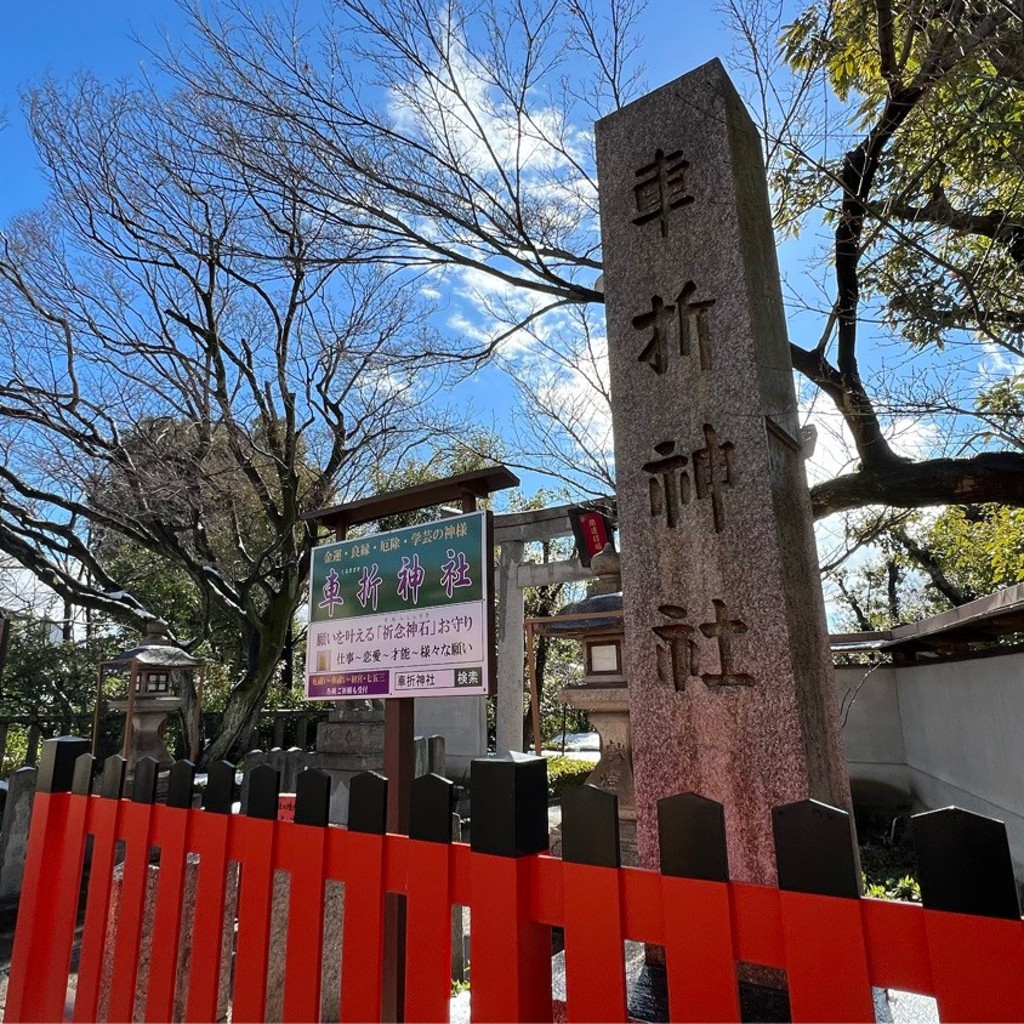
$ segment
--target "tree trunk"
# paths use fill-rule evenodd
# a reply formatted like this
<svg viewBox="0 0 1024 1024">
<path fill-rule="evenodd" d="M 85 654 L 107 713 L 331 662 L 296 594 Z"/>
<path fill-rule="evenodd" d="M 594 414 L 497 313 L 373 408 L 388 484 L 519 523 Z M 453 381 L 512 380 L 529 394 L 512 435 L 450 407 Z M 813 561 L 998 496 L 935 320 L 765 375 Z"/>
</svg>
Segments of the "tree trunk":
<svg viewBox="0 0 1024 1024">
<path fill-rule="evenodd" d="M 277 596 L 261 616 L 259 626 L 250 628 L 243 639 L 249 641 L 250 656 L 248 669 L 245 675 L 233 688 L 226 704 L 221 724 L 199 759 L 204 767 L 217 760 L 236 760 L 243 754 L 254 723 L 263 705 L 270 684 L 279 667 L 294 609 L 294 599 Z"/>
</svg>

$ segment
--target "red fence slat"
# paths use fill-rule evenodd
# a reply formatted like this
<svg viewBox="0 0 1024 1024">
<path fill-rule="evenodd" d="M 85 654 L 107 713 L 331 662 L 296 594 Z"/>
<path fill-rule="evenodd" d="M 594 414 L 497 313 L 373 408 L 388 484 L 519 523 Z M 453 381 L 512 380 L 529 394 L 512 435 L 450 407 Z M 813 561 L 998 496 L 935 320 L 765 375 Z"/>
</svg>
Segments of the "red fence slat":
<svg viewBox="0 0 1024 1024">
<path fill-rule="evenodd" d="M 529 896 L 529 913 L 532 920 L 552 926 L 560 926 L 564 918 L 564 898 L 562 864 L 561 860 L 545 855 L 528 857 L 530 865 Z M 461 902 L 470 903 L 472 899 L 472 888 L 470 884 L 469 891 Z M 467 860 L 467 877 L 472 878 L 472 868 Z"/>
<path fill-rule="evenodd" d="M 286 936 L 286 957 L 283 1017 L 284 1021 L 308 1021 L 319 1019 L 324 924 L 326 828 L 281 823 L 278 827 L 279 861 L 290 873 L 289 909 Z"/>
<path fill-rule="evenodd" d="M 470 904 L 472 899 L 472 852 L 469 844 L 453 843 L 450 847 L 450 892 L 452 903 L 466 906 Z"/>
<path fill-rule="evenodd" d="M 451 993 L 451 907 L 449 883 L 449 845 L 407 839 L 408 859 L 406 917 L 405 1019 L 409 1021 L 437 1021 L 447 1018 Z"/>
<path fill-rule="evenodd" d="M 567 1021 L 627 1020 L 624 964 L 624 939 L 620 869 L 563 862 L 566 997 Z"/>
<path fill-rule="evenodd" d="M 1021 921 L 981 917 L 927 909 L 923 911 L 934 980 L 934 994 L 938 1003 L 940 1019 L 960 1021 L 1024 1021 L 1024 928 Z"/>
<path fill-rule="evenodd" d="M 665 925 L 665 950 L 671 1020 L 690 1021 L 716 1021 L 739 1020 L 738 986 L 734 959 L 728 883 L 676 878 L 666 876 L 661 879 Z"/>
<path fill-rule="evenodd" d="M 145 1021 L 167 1021 L 173 1018 L 182 918 L 182 898 L 185 885 L 185 873 L 187 841 L 190 818 L 193 813 L 180 808 L 157 806 L 154 810 L 153 843 L 160 847 L 160 865 L 153 922 L 153 936 L 160 936 L 160 954 L 150 957 L 145 1009 Z"/>
<path fill-rule="evenodd" d="M 730 882 L 730 903 L 736 956 L 738 961 L 780 968 L 785 968 L 785 954 L 782 931 L 779 890 L 771 887 L 739 882 Z"/>
<path fill-rule="evenodd" d="M 119 835 L 118 820 L 120 811 L 125 801 L 90 796 L 87 830 L 93 834 L 92 855 L 79 963 L 79 974 L 74 1007 L 74 1021 L 90 1022 L 97 1019 L 112 883 L 116 844 Z"/>
<path fill-rule="evenodd" d="M 117 909 L 117 927 L 111 964 L 111 977 L 107 1017 L 111 1020 L 132 1020 L 137 991 L 138 967 L 142 922 L 146 899 L 150 849 L 149 834 L 153 805 L 145 803 L 126 803 L 122 811 L 121 830 L 125 845 L 125 851 Z"/>
<path fill-rule="evenodd" d="M 231 838 L 230 859 L 239 861 L 240 871 L 238 899 L 235 970 L 233 993 L 234 1014 L 241 1021 L 264 1020 L 266 1012 L 267 976 L 274 877 L 275 821 L 239 816 L 235 820 Z"/>
<path fill-rule="evenodd" d="M 625 929 L 628 938 L 663 946 L 665 941 L 661 885 L 661 876 L 655 872 L 632 868 L 621 868 L 624 883 L 625 905 Z"/>
<path fill-rule="evenodd" d="M 872 983 L 875 987 L 891 988 L 920 993 L 928 993 L 934 990 L 925 929 L 924 911 L 921 905 L 866 898 L 860 902 Z"/>
<path fill-rule="evenodd" d="M 373 1021 L 381 1018 L 381 981 L 383 968 L 384 880 L 385 842 L 389 837 L 366 833 L 332 831 L 329 855 L 329 872 L 332 877 L 342 877 L 345 881 L 345 916 L 342 941 L 344 982 L 341 989 L 341 1017 L 343 1021 Z"/>
<path fill-rule="evenodd" d="M 530 897 L 531 857 L 507 857 L 476 852 L 473 857 L 472 928 L 472 984 L 471 1015 L 473 1021 L 550 1021 L 552 1013 L 551 994 L 551 949 L 549 929 L 531 920 L 529 916 Z"/>
<path fill-rule="evenodd" d="M 13 952 L 5 1009 L 7 1020 L 43 1021 L 63 1019 L 85 839 L 86 798 L 63 793 L 42 793 L 35 794 L 23 881 L 23 891 Z"/>
<path fill-rule="evenodd" d="M 199 1023 L 217 1019 L 217 1010 L 227 879 L 229 837 L 233 816 L 204 810 L 190 812 L 197 816 L 192 834 L 194 850 L 199 854 L 192 942 L 186 1005 L 186 1020 Z"/>
<path fill-rule="evenodd" d="M 790 1004 L 794 1021 L 835 1021 L 874 1020 L 874 1011 L 859 904 L 856 899 L 784 891 L 779 894 Z"/>
</svg>

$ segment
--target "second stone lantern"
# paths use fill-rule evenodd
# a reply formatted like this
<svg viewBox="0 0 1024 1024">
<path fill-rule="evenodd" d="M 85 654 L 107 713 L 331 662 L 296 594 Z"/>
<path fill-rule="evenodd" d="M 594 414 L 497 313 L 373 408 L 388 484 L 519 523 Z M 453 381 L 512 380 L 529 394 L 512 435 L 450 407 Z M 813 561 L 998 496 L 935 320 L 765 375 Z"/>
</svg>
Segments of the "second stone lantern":
<svg viewBox="0 0 1024 1024">
<path fill-rule="evenodd" d="M 636 810 L 632 762 L 627 681 L 623 671 L 622 649 L 624 636 L 619 556 L 610 542 L 591 560 L 591 568 L 597 578 L 586 598 L 565 607 L 556 618 L 538 625 L 538 631 L 549 635 L 579 640 L 582 645 L 584 672 L 581 682 L 560 691 L 556 699 L 570 706 L 586 712 L 600 740 L 600 759 L 586 783 L 616 794 L 618 801 L 622 862 L 626 864 L 636 864 Z"/>
</svg>

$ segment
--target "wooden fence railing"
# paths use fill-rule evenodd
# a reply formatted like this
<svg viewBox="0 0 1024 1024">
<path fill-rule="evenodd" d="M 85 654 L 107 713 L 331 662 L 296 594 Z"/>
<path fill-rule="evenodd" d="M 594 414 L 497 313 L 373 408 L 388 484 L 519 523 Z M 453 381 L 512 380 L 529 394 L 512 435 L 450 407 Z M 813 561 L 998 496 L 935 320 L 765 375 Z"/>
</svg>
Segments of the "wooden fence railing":
<svg viewBox="0 0 1024 1024">
<path fill-rule="evenodd" d="M 121 799 L 124 761 L 108 758 L 93 796 L 94 766 L 83 741 L 63 737 L 46 743 L 41 765 L 6 1005 L 6 1020 L 97 1020 L 127 1020 L 143 993 L 145 1020 L 170 1020 L 177 985 L 185 867 L 199 858 L 184 1017 L 197 1021 L 216 1020 L 227 878 L 238 877 L 231 1015 L 234 1020 L 264 1020 L 275 871 L 290 873 L 284 958 L 283 1019 L 319 1019 L 325 881 L 346 883 L 341 957 L 340 1014 L 343 1021 L 381 1019 L 386 892 L 406 899 L 405 1019 L 447 1020 L 450 995 L 450 911 L 456 903 L 471 907 L 472 949 L 471 1012 L 473 1020 L 551 1021 L 551 927 L 564 928 L 567 1019 L 625 1020 L 628 1013 L 622 942 L 633 939 L 664 948 L 671 1020 L 739 1020 L 737 962 L 784 969 L 793 1020 L 874 1020 L 871 986 L 933 994 L 943 1020 L 1024 1020 L 1024 938 L 1005 834 L 999 822 L 950 809 L 914 819 L 924 906 L 860 898 L 846 814 L 811 801 L 779 807 L 774 813 L 779 889 L 727 881 L 722 807 L 691 793 L 659 803 L 662 873 L 619 867 L 615 797 L 586 787 L 563 801 L 563 860 L 547 857 L 546 770 L 543 760 L 513 755 L 474 762 L 471 845 L 450 843 L 451 783 L 429 775 L 413 783 L 410 837 L 384 834 L 387 780 L 370 772 L 352 780 L 349 828 L 327 827 L 328 779 L 313 769 L 300 775 L 294 822 L 277 821 L 276 772 L 266 764 L 253 769 L 245 814 L 231 815 L 235 770 L 228 764 L 213 766 L 201 809 L 193 809 L 193 766 L 180 761 L 171 772 L 166 804 L 157 803 L 155 764 L 140 765 L 129 799 Z M 141 965 L 139 953 L 153 847 L 161 851 L 150 927 L 154 946 Z M 92 838 L 83 925 L 75 938 L 87 836 Z M 116 921 L 108 921 L 113 869 L 123 854 Z M 79 943 L 75 984 L 68 987 L 75 942 Z"/>
<path fill-rule="evenodd" d="M 0 716 L 0 766 L 7 758 L 13 729 L 23 731 L 24 749 L 19 742 L 17 749 L 18 756 L 9 767 L 13 770 L 21 766 L 35 766 L 38 761 L 40 745 L 44 739 L 73 733 L 85 736 L 91 732 L 94 718 L 90 713 L 60 716 L 46 716 L 30 715 Z M 261 712 L 250 734 L 250 749 L 293 746 L 308 750 L 315 749 L 317 723 L 326 719 L 328 711 L 313 709 L 292 709 Z M 223 712 L 203 712 L 201 718 L 201 734 L 205 738 L 212 736 L 220 724 Z M 117 736 L 123 726 L 124 715 L 118 712 L 109 712 L 102 718 L 103 730 Z M 107 749 L 111 749 L 113 743 L 107 743 Z M 184 745 L 183 737 L 179 742 Z"/>
</svg>

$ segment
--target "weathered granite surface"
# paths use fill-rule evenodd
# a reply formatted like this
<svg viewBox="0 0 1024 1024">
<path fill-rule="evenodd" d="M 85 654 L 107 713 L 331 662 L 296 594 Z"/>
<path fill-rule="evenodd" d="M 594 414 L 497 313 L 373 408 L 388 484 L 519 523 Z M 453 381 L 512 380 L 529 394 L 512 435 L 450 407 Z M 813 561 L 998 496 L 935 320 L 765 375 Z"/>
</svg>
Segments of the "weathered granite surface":
<svg viewBox="0 0 1024 1024">
<path fill-rule="evenodd" d="M 758 135 L 720 63 L 715 60 L 598 122 L 597 145 L 626 633 L 626 674 L 629 684 L 641 863 L 657 865 L 656 800 L 689 789 L 725 803 L 731 876 L 767 884 L 776 881 L 770 815 L 773 806 L 810 796 L 848 808 L 849 792 L 831 678 L 831 668 L 778 272 Z"/>
<path fill-rule="evenodd" d="M 9 779 L 0 837 L 0 902 L 16 899 L 21 891 L 37 774 L 37 769 L 33 767 L 23 767 L 14 772 Z"/>
<path fill-rule="evenodd" d="M 197 896 L 199 864 L 198 854 L 189 853 L 186 860 L 178 965 L 174 1002 L 174 1020 L 185 1020 L 189 966 L 192 956 L 193 927 Z M 141 1021 L 144 1017 L 149 971 L 155 943 L 158 957 L 165 943 L 166 936 L 154 936 L 153 928 L 160 869 L 157 864 L 149 864 L 147 871 L 145 908 L 142 921 L 138 960 L 137 989 L 134 1002 L 134 1020 Z M 225 906 L 218 985 L 217 1021 L 229 1020 L 232 980 L 232 961 L 238 893 L 239 873 L 237 864 L 231 864 L 226 875 Z M 123 863 L 115 866 L 113 872 L 99 996 L 98 1019 L 106 1020 L 114 965 L 113 958 L 116 940 L 124 869 Z"/>
</svg>

